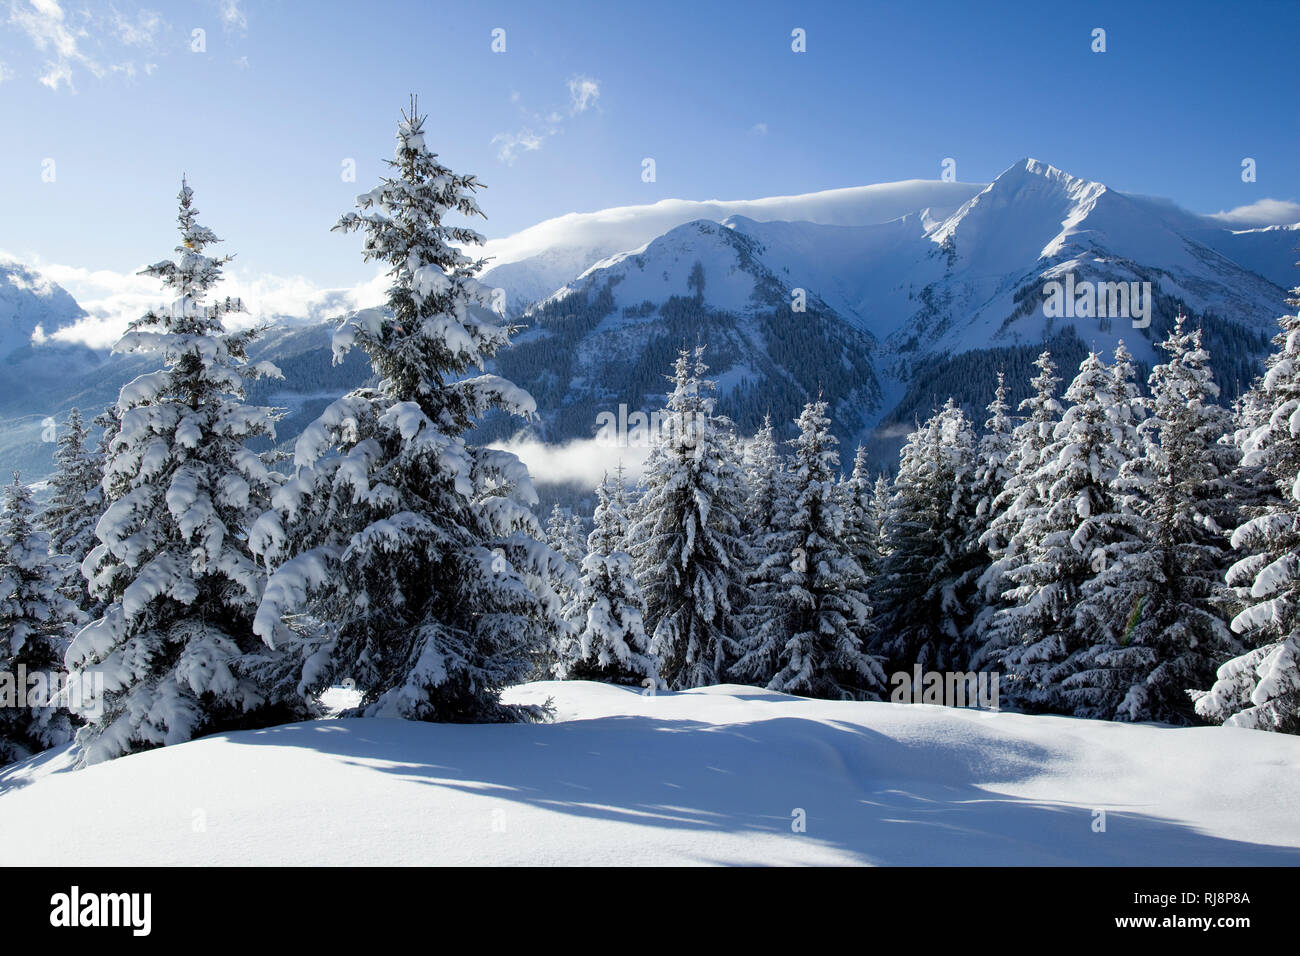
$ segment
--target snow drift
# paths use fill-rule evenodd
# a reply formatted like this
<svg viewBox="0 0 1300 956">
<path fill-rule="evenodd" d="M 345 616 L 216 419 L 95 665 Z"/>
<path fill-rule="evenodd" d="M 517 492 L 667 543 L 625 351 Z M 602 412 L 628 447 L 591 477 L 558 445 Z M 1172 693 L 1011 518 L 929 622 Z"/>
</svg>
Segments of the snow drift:
<svg viewBox="0 0 1300 956">
<path fill-rule="evenodd" d="M 52 751 L 0 771 L 0 863 L 7 865 L 190 864 L 544 864 L 1219 865 L 1300 864 L 1300 739 L 1231 728 L 1173 728 L 905 705 L 814 701 L 731 685 L 655 696 L 602 684 L 548 681 L 508 691 L 512 701 L 555 701 L 556 722 L 542 725 L 440 725 L 388 720 L 326 720 L 216 736 L 71 772 L 67 750 Z"/>
</svg>

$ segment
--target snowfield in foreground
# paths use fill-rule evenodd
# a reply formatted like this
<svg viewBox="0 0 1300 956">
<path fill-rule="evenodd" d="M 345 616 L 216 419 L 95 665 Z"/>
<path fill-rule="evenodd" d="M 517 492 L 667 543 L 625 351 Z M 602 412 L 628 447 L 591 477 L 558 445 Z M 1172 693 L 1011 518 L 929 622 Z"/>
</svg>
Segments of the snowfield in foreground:
<svg viewBox="0 0 1300 956">
<path fill-rule="evenodd" d="M 732 685 L 647 697 L 635 690 L 584 682 L 545 682 L 514 688 L 507 695 L 513 702 L 555 700 L 556 722 L 543 725 L 439 725 L 389 720 L 325 720 L 211 737 L 71 772 L 66 748 L 0 770 L 0 863 L 7 865 L 208 864 L 1178 864 L 1300 864 L 1300 738 L 1231 728 L 1176 728 L 946 709 L 938 706 L 815 701 Z M 793 832 L 802 810 L 807 832 Z"/>
</svg>

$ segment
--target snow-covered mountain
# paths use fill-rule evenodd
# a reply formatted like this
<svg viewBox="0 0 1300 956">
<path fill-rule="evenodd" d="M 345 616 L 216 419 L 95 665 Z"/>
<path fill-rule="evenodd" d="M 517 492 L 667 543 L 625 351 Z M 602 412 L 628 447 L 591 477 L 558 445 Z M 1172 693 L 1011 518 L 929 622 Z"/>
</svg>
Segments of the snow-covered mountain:
<svg viewBox="0 0 1300 956">
<path fill-rule="evenodd" d="M 0 258 L 0 362 L 7 370 L 6 375 L 15 375 L 20 366 L 24 375 L 57 373 L 66 376 L 72 369 L 66 363 L 98 362 L 93 350 L 47 342 L 48 336 L 58 329 L 73 324 L 86 314 L 70 293 L 32 268 L 11 259 Z M 39 346 L 44 356 L 58 356 L 58 361 L 29 361 L 35 357 Z"/>
<path fill-rule="evenodd" d="M 678 345 L 706 341 L 725 410 L 749 430 L 766 411 L 785 422 L 819 389 L 831 399 L 841 437 L 857 441 L 904 403 L 898 422 L 930 410 L 922 405 L 935 366 L 954 356 L 987 352 L 980 371 L 953 391 L 971 407 L 987 402 L 996 369 L 1050 339 L 1108 351 L 1123 337 L 1141 364 L 1157 361 L 1155 345 L 1180 307 L 1204 323 L 1227 392 L 1245 386 L 1284 306 L 1284 258 L 1295 258 L 1296 228 L 1234 231 L 1161 200 L 1129 196 L 1030 158 L 1014 165 L 986 187 L 961 187 L 972 194 L 948 214 L 931 205 L 879 222 L 857 222 L 891 206 L 859 204 L 838 216 L 828 211 L 836 199 L 822 194 L 821 222 L 758 220 L 737 214 L 682 224 L 638 246 L 596 261 L 523 313 L 531 330 L 502 365 L 523 384 L 537 391 L 551 441 L 591 435 L 598 413 L 626 402 L 633 408 L 652 408 L 669 355 Z M 1123 282 L 1148 297 L 1150 315 L 1050 317 L 1044 307 L 1044 288 L 1069 273 L 1079 284 Z M 924 198 L 898 183 L 891 197 L 899 203 Z M 518 269 L 533 268 L 534 259 L 522 259 Z"/>
<path fill-rule="evenodd" d="M 1101 281 L 1151 281 L 1156 292 L 1176 298 L 1200 314 L 1209 311 L 1248 328 L 1268 330 L 1279 307 L 1278 286 L 1229 257 L 1236 235 L 1224 229 L 1217 249 L 1203 241 L 1212 232 L 1199 217 L 1179 217 L 1164 205 L 1122 194 L 1099 183 L 1079 179 L 1032 158 L 1010 168 L 927 236 L 930 241 L 953 248 L 952 264 L 936 287 L 946 307 L 915 316 L 921 333 L 931 332 L 935 351 L 955 352 L 1002 342 L 1041 341 L 1044 327 L 1041 293 L 1043 283 L 1072 271 L 1078 279 Z M 1081 318 L 1076 327 L 1081 336 L 1109 349 L 1116 338 L 1136 339 L 1139 353 L 1150 339 L 1135 335 L 1131 322 L 1089 323 Z"/>
<path fill-rule="evenodd" d="M 1018 373 L 1047 340 L 1059 350 L 1066 370 L 1089 346 L 1108 352 L 1121 336 L 1143 365 L 1156 361 L 1154 346 L 1180 308 L 1204 326 L 1220 381 L 1229 398 L 1253 378 L 1290 287 L 1300 283 L 1300 224 L 1236 230 L 1165 200 L 1123 193 L 1026 158 L 986 185 L 915 181 L 737 202 L 675 200 L 560 217 L 488 243 L 486 280 L 506 290 L 509 311 L 526 329 L 499 360 L 500 370 L 533 392 L 542 413 L 537 437 L 556 442 L 593 436 L 601 413 L 657 409 L 676 349 L 704 342 L 723 410 L 750 432 L 766 412 L 787 426 L 804 402 L 820 391 L 831 401 L 839 434 L 847 443 L 887 434 L 893 443 L 914 419 L 951 393 L 975 412 L 991 397 L 994 371 L 1008 368 L 1013 394 L 1026 386 Z M 130 358 L 63 351 L 33 341 L 82 316 L 72 297 L 28 268 L 0 263 L 0 360 L 24 371 L 0 385 L 0 465 L 39 474 L 49 451 L 36 440 L 39 422 L 75 403 L 93 409 L 136 371 Z M 291 439 L 330 389 L 358 384 L 367 375 L 363 362 L 331 370 L 326 328 L 280 325 L 258 351 L 286 366 L 286 380 L 264 397 L 292 410 L 280 436 Z M 1151 283 L 1150 324 L 1140 328 L 1128 317 L 1048 317 L 1043 290 L 1068 275 L 1078 282 Z M 504 437 L 518 422 L 496 421 L 484 430 L 489 437 Z"/>
<path fill-rule="evenodd" d="M 107 356 L 82 346 L 51 341 L 48 335 L 83 318 L 86 314 L 70 293 L 35 270 L 8 258 L 0 258 L 0 473 L 7 475 L 19 467 L 27 477 L 38 477 L 49 470 L 53 445 L 41 439 L 51 437 L 42 422 L 59 407 L 59 398 L 76 390 L 76 383 L 99 370 Z"/>
<path fill-rule="evenodd" d="M 14 260 L 0 257 L 0 357 L 10 355 L 14 350 L 28 345 L 38 327 L 49 333 L 62 325 L 71 323 L 85 314 L 72 296 L 65 290 L 36 271 Z"/>
<path fill-rule="evenodd" d="M 700 219 L 718 222 L 734 215 L 758 221 L 807 222 L 829 225 L 854 226 L 886 222 L 927 208 L 939 219 L 954 211 L 982 188 L 981 184 L 914 180 L 832 190 L 800 195 L 736 201 L 694 201 L 671 199 L 648 205 L 617 207 L 591 213 L 571 214 L 547 220 L 511 236 L 488 241 L 482 254 L 492 259 L 484 279 L 506 290 L 509 307 L 518 312 L 553 292 L 596 263 L 611 256 L 636 249 L 679 226 Z"/>
<path fill-rule="evenodd" d="M 837 422 L 847 434 L 864 430 L 883 399 L 874 364 L 879 342 L 865 321 L 841 311 L 814 292 L 807 296 L 804 311 L 792 314 L 793 279 L 801 270 L 789 244 L 774 252 L 755 235 L 765 225 L 735 215 L 719 223 L 701 219 L 676 227 L 638 249 L 602 260 L 528 311 L 521 320 L 531 327 L 499 361 L 504 372 L 532 390 L 542 413 L 543 438 L 554 441 L 591 436 L 598 415 L 625 406 L 648 413 L 660 405 L 665 386 L 664 375 L 681 345 L 707 344 L 706 360 L 718 385 L 723 408 L 747 430 L 768 411 L 779 422 L 792 420 L 809 396 L 823 390 L 833 401 Z M 793 223 L 794 229 L 844 230 L 854 228 Z M 830 282 L 833 264 L 821 272 Z"/>
</svg>

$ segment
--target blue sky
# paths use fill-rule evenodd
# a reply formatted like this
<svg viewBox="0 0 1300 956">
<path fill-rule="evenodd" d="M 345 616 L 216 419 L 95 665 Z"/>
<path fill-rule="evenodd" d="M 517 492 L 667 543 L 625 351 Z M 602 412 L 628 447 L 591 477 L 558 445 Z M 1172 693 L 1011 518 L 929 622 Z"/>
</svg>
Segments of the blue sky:
<svg viewBox="0 0 1300 956">
<path fill-rule="evenodd" d="M 961 181 L 988 181 L 1020 157 L 1033 156 L 1122 190 L 1166 196 L 1197 212 L 1217 212 L 1265 199 L 1300 200 L 1300 142 L 1294 61 L 1300 42 L 1300 10 L 1295 3 L 733 3 L 598 3 L 280 2 L 269 0 L 75 4 L 73 0 L 0 0 L 0 248 L 31 262 L 125 272 L 170 254 L 177 182 L 186 171 L 208 223 L 225 238 L 245 273 L 300 277 L 319 286 L 351 286 L 375 274 L 359 257 L 359 240 L 327 230 L 380 173 L 400 110 L 413 90 L 429 114 L 430 142 L 451 167 L 481 176 L 486 236 L 503 236 L 550 216 L 668 198 L 749 198 L 913 178 L 939 178 L 941 159 L 953 157 Z M 1242 157 L 1257 160 L 1257 182 L 1241 182 Z M 642 182 L 641 160 L 656 159 L 657 182 Z M 1106 53 L 1090 50 L 1094 27 L 1106 29 Z M 791 30 L 806 30 L 807 52 L 791 51 Z M 494 28 L 505 29 L 506 52 L 491 51 Z M 194 29 L 205 30 L 205 52 L 191 52 Z M 357 182 L 340 177 L 346 159 L 356 160 Z M 52 158 L 54 182 L 41 180 Z"/>
</svg>

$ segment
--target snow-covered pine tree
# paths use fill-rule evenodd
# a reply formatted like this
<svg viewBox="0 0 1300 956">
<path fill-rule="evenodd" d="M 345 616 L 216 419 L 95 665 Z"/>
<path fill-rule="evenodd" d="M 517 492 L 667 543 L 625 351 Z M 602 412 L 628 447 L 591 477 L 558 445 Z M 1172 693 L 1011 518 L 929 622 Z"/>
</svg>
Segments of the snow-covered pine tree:
<svg viewBox="0 0 1300 956">
<path fill-rule="evenodd" d="M 870 461 L 866 448 L 860 444 L 856 451 L 852 473 L 839 484 L 840 499 L 845 518 L 845 537 L 851 551 L 869 579 L 879 559 L 880 529 L 875 520 L 876 516 L 872 506 L 874 482 L 870 474 Z"/>
<path fill-rule="evenodd" d="M 733 679 L 765 687 L 778 670 L 777 655 L 788 636 L 780 627 L 769 624 L 780 615 L 773 603 L 784 590 L 781 580 L 789 568 L 791 550 L 789 516 L 792 509 L 791 478 L 786 458 L 779 450 L 769 414 L 751 442 L 745 461 L 748 503 L 743 522 L 746 600 L 738 612 L 739 656 L 730 668 Z"/>
<path fill-rule="evenodd" d="M 978 590 L 984 597 L 980 614 L 979 646 L 972 661 L 972 667 L 1003 669 L 1003 654 L 1017 638 L 1010 628 L 1011 620 L 1005 612 L 1015 605 L 1006 595 L 1012 584 L 1006 575 L 1024 560 L 1020 534 L 1027 521 L 1043 506 L 1042 489 L 1036 479 L 1044 455 L 1063 410 L 1055 392 L 1061 382 L 1049 352 L 1044 350 L 1033 363 L 1040 371 L 1030 382 L 1033 392 L 1019 407 L 1024 419 L 1013 429 L 1010 449 L 1004 466 L 1008 474 L 1002 489 L 993 500 L 988 527 L 978 540 L 992 560 L 978 581 Z"/>
<path fill-rule="evenodd" d="M 1252 519 L 1285 506 L 1288 498 L 1289 482 L 1276 480 L 1277 469 L 1266 466 L 1266 456 L 1247 456 L 1247 447 L 1258 429 L 1268 423 L 1271 416 L 1270 399 L 1265 391 L 1266 373 L 1256 378 L 1249 389 L 1235 400 L 1232 406 L 1233 432 L 1228 441 L 1236 453 L 1236 463 L 1232 480 L 1235 491 L 1234 504 L 1238 517 L 1237 527 Z M 1249 584 L 1234 589 L 1233 616 L 1252 602 Z M 1266 358 L 1265 373 L 1275 364 L 1281 353 L 1275 351 Z"/>
<path fill-rule="evenodd" d="M 766 603 L 772 612 L 758 637 L 758 645 L 776 644 L 776 670 L 766 687 L 782 692 L 831 699 L 878 699 L 887 683 L 879 662 L 864 651 L 872 622 L 867 579 L 846 538 L 845 515 L 836 477 L 839 461 L 824 400 L 807 403 L 797 423 L 790 506 L 786 520 L 788 548 L 784 554 L 785 570 Z"/>
<path fill-rule="evenodd" d="M 1242 606 L 1230 625 L 1251 649 L 1221 665 L 1209 691 L 1194 695 L 1196 713 L 1212 722 L 1253 729 L 1300 734 L 1300 559 L 1300 391 L 1300 314 L 1286 314 L 1279 319 L 1280 330 L 1252 404 L 1257 412 L 1243 422 L 1243 468 L 1277 487 L 1276 499 L 1257 494 L 1250 516 L 1231 534 L 1231 547 L 1243 556 L 1228 569 L 1227 583 L 1237 590 Z M 1296 288 L 1287 304 L 1300 308 L 1300 288 Z"/>
<path fill-rule="evenodd" d="M 891 480 L 881 473 L 876 479 L 872 488 L 868 513 L 868 527 L 874 534 L 874 541 L 870 546 L 870 551 L 875 557 L 871 567 L 865 569 L 869 579 L 874 578 L 889 550 L 886 534 L 886 530 L 889 500 L 892 490 Z"/>
<path fill-rule="evenodd" d="M 594 527 L 587 539 L 587 554 L 581 563 L 582 579 L 571 617 L 577 631 L 575 659 L 564 662 L 564 676 L 568 678 L 650 686 L 658 686 L 659 681 L 654 662 L 648 654 L 649 639 L 644 628 L 644 601 L 633 574 L 631 558 L 626 550 L 627 519 L 622 464 L 613 480 L 607 473 L 597 491 L 597 503 L 593 516 Z"/>
<path fill-rule="evenodd" d="M 48 534 L 51 554 L 67 556 L 69 572 L 61 587 L 62 593 L 85 611 L 99 610 L 97 601 L 90 596 L 86 581 L 81 572 L 81 563 L 98 542 L 95 536 L 95 527 L 105 508 L 102 486 L 105 459 L 96 448 L 88 444 L 90 433 L 77 407 L 70 410 L 62 435 L 58 437 L 54 459 L 56 470 L 50 481 L 51 493 L 49 502 L 39 519 L 40 527 Z"/>
<path fill-rule="evenodd" d="M 746 543 L 757 544 L 763 536 L 772 530 L 779 518 L 779 510 L 787 495 L 789 476 L 785 456 L 780 452 L 769 414 L 765 415 L 763 423 L 746 449 L 744 459 L 745 484 L 748 491 L 747 503 L 742 522 Z"/>
<path fill-rule="evenodd" d="M 264 646 L 250 627 L 266 579 L 248 551 L 245 530 L 265 505 L 278 479 L 245 444 L 250 438 L 274 436 L 274 410 L 242 404 L 245 383 L 280 372 L 268 363 L 247 364 L 246 351 L 260 330 L 226 332 L 222 316 L 244 310 L 238 300 L 207 301 L 230 257 L 205 256 L 204 249 L 219 239 L 198 221 L 191 188 L 183 181 L 179 199 L 179 259 L 159 261 L 141 272 L 159 280 L 176 299 L 131 323 L 115 350 L 158 356 L 164 366 L 123 386 L 116 410 L 121 425 L 111 437 L 102 488 L 109 504 L 95 531 L 100 542 L 83 562 L 93 595 L 106 602 L 102 616 L 78 632 L 66 660 L 77 682 L 104 680 L 104 711 L 78 731 L 79 761 L 86 764 L 220 730 L 280 723 L 312 712 L 284 674 L 294 666 L 289 656 Z"/>
<path fill-rule="evenodd" d="M 1230 430 L 1230 413 L 1216 403 L 1218 392 L 1198 330 L 1188 330 L 1181 315 L 1161 347 L 1169 357 L 1154 368 L 1150 376 L 1150 414 L 1136 429 L 1145 449 L 1143 456 L 1125 461 L 1112 483 L 1113 496 L 1123 510 L 1103 545 L 1106 561 L 1084 586 L 1075 613 L 1077 631 L 1091 643 L 1075 653 L 1063 689 L 1078 716 L 1188 724 L 1195 718 L 1187 690 L 1208 685 L 1216 667 L 1237 645 L 1224 620 L 1226 556 L 1234 449 L 1223 440 Z"/>
<path fill-rule="evenodd" d="M 1027 515 L 1014 544 L 1021 562 L 1006 572 L 1011 588 L 1003 595 L 1015 603 L 1000 613 L 1013 636 L 1002 658 L 1008 677 L 1007 693 L 1016 705 L 1032 710 L 1072 713 L 1072 706 L 1062 685 L 1071 672 L 1073 654 L 1091 643 L 1089 634 L 1075 619 L 1075 607 L 1084 585 L 1101 569 L 1106 547 L 1124 530 L 1112 492 L 1112 484 L 1125 462 L 1124 449 L 1129 443 L 1116 430 L 1114 376 L 1095 351 L 1086 356 L 1065 395 L 1068 405 L 1031 481 L 1039 489 L 1040 505 Z"/>
<path fill-rule="evenodd" d="M 15 472 L 13 482 L 4 488 L 0 517 L 0 765 L 69 741 L 72 736 L 72 722 L 66 706 L 54 701 L 72 628 L 83 616 L 76 606 L 61 593 L 66 561 L 51 561 L 47 535 L 35 527 L 32 495 Z"/>
<path fill-rule="evenodd" d="M 1139 432 L 1139 426 L 1147 415 L 1148 401 L 1143 397 L 1135 379 L 1136 373 L 1133 357 L 1121 339 L 1117 341 L 1111 366 L 1113 400 L 1110 410 L 1115 431 L 1114 439 L 1122 460 L 1131 461 L 1139 459 L 1145 452 L 1145 442 Z"/>
<path fill-rule="evenodd" d="M 1000 593 L 993 580 L 997 576 L 987 573 L 993 561 L 985 536 L 997 514 L 996 503 L 1012 476 L 1010 465 L 1014 444 L 1014 424 L 1009 412 L 1004 372 L 998 371 L 994 397 L 986 408 L 988 415 L 976 449 L 976 464 L 970 492 L 974 507 L 963 545 L 975 564 L 975 581 L 972 591 L 970 617 L 963 640 L 972 659 L 978 656 L 983 646 L 990 618 L 1001 606 Z"/>
<path fill-rule="evenodd" d="M 885 530 L 888 552 L 873 583 L 877 607 L 877 635 L 872 651 L 886 660 L 891 672 L 910 671 L 917 664 L 924 670 L 965 670 L 969 653 L 961 638 L 968 625 L 977 555 L 966 549 L 966 531 L 975 509 L 970 485 L 976 463 L 974 437 L 966 414 L 950 398 L 945 406 L 912 433 L 900 454 L 900 469 L 893 482 Z"/>
<path fill-rule="evenodd" d="M 568 676 L 571 665 L 583 656 L 578 636 L 586 615 L 582 583 L 582 567 L 586 552 L 582 519 L 568 509 L 555 503 L 545 526 L 546 543 L 553 553 L 562 559 L 560 566 L 561 572 L 548 583 L 561 604 L 561 620 L 552 631 L 549 647 L 545 650 L 541 668 L 535 669 L 537 679 L 564 678 Z"/>
<path fill-rule="evenodd" d="M 977 544 L 995 515 L 995 502 L 1012 476 L 1009 464 L 1012 456 L 1014 424 L 1010 415 L 1004 372 L 998 371 L 994 397 L 986 408 L 988 414 L 977 448 L 977 462 L 972 481 L 972 495 L 975 501 L 975 513 L 970 532 L 971 540 Z"/>
<path fill-rule="evenodd" d="M 98 504 L 100 518 L 117 495 L 122 492 L 121 482 L 109 489 L 103 479 L 106 466 L 112 455 L 112 444 L 121 428 L 121 415 L 116 402 L 111 402 L 93 420 L 93 425 L 100 430 L 93 453 L 99 464 L 100 482 L 91 494 Z M 80 590 L 86 602 L 83 608 L 90 621 L 102 617 L 107 605 L 102 592 L 97 592 L 93 586 L 94 568 L 87 564 L 99 542 L 98 536 L 93 532 L 98 525 L 98 517 L 92 529 L 92 546 L 75 572 L 78 577 Z"/>
<path fill-rule="evenodd" d="M 298 438 L 293 474 L 252 529 L 251 545 L 273 570 L 253 627 L 269 642 L 285 632 L 284 617 L 299 609 L 328 624 L 327 639 L 308 662 L 303 683 L 313 691 L 350 678 L 361 692 L 360 715 L 458 722 L 527 719 L 529 712 L 500 703 L 500 690 L 530 676 L 561 623 L 561 605 L 550 583 L 573 573 L 546 544 L 533 508 L 537 500 L 526 467 L 512 453 L 467 445 L 464 434 L 490 408 L 530 417 L 536 408 L 529 394 L 496 374 L 468 375 L 508 344 L 512 328 L 493 320 L 499 297 L 475 278 L 483 264 L 462 250 L 484 241 L 472 228 L 444 223 L 447 215 L 482 216 L 473 195 L 479 182 L 445 167 L 425 144 L 424 121 L 413 100 L 398 127 L 392 174 L 357 199 L 358 211 L 344 215 L 334 229 L 364 232 L 363 258 L 389 264 L 388 309 L 365 309 L 347 318 L 333 336 L 336 361 L 357 345 L 367 354 L 379 384 L 355 390 L 331 404 Z"/>
<path fill-rule="evenodd" d="M 547 545 L 574 569 L 575 574 L 582 565 L 586 552 L 584 542 L 585 538 L 582 519 L 568 509 L 563 508 L 557 503 L 553 507 L 545 528 Z M 557 582 L 556 591 L 566 605 L 578 596 L 571 581 Z"/>
<path fill-rule="evenodd" d="M 739 651 L 733 609 L 743 595 L 744 551 L 739 518 L 744 508 L 743 473 L 724 436 L 731 423 L 714 413 L 713 383 L 705 379 L 704 347 L 681 350 L 674 367 L 673 388 L 664 412 L 661 433 L 650 457 L 628 538 L 637 578 L 647 604 L 647 626 L 651 633 L 649 650 L 667 687 L 677 690 L 721 682 Z"/>
</svg>

